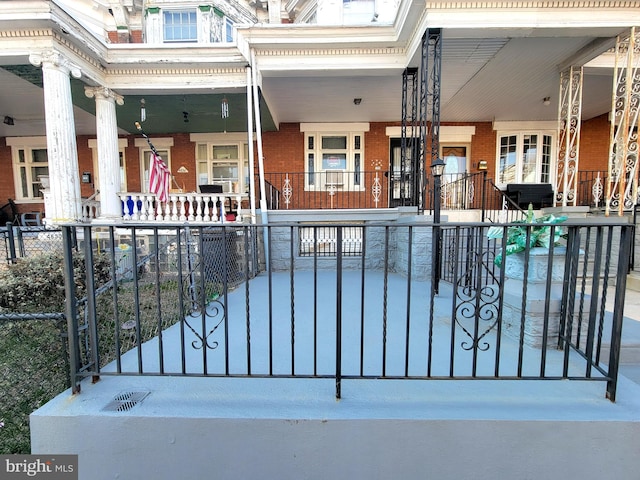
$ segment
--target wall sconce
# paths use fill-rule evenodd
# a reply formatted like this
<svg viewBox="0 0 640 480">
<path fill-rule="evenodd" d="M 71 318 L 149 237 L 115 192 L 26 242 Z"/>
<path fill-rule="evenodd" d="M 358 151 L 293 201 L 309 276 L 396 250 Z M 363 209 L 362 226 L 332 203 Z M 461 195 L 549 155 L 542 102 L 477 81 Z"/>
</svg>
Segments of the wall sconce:
<svg viewBox="0 0 640 480">
<path fill-rule="evenodd" d="M 355 105 L 360 105 L 362 101 L 362 98 L 355 98 L 354 97 L 353 102 Z"/>
<path fill-rule="evenodd" d="M 4 116 L 4 118 L 3 123 L 7 125 L 12 126 L 14 125 L 14 118 L 9 116 Z"/>
<path fill-rule="evenodd" d="M 188 169 L 184 166 L 181 166 L 177 171 L 177 173 L 188 173 Z"/>
<path fill-rule="evenodd" d="M 184 123 L 188 123 L 189 121 L 189 112 L 185 111 L 182 112 L 183 116 L 183 119 Z"/>
<path fill-rule="evenodd" d="M 546 96 L 548 97 L 544 97 L 543 101 L 543 105 L 545 106 L 549 106 L 550 104 L 550 97 Z"/>
<path fill-rule="evenodd" d="M 485 160 L 481 160 L 478 162 L 477 169 L 481 171 L 486 171 L 488 168 L 488 162 Z"/>
</svg>

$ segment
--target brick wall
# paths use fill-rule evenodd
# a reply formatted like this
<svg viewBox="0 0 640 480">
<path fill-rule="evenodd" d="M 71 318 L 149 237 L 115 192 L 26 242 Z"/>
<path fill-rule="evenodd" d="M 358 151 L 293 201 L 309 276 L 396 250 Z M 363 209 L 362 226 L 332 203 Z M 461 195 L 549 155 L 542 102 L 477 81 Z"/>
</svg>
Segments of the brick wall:
<svg viewBox="0 0 640 480">
<path fill-rule="evenodd" d="M 263 133 L 263 148 L 265 173 L 304 172 L 304 134 L 297 123 L 281 124 L 279 131 Z M 580 154 L 580 170 L 606 170 L 609 144 L 609 127 L 608 114 L 583 122 L 581 135 Z M 176 134 L 171 152 L 172 158 L 172 171 L 179 187 L 189 191 L 197 191 L 197 172 L 195 160 L 195 143 L 190 141 L 188 134 Z M 373 122 L 364 137 L 365 154 L 363 167 L 365 171 L 372 172 L 378 164 L 384 172 L 389 169 L 389 139 L 385 134 L 386 127 L 399 125 L 380 122 Z M 470 171 L 475 173 L 478 161 L 486 159 L 490 178 L 495 174 L 496 136 L 490 121 L 475 123 L 476 132 L 472 139 L 470 154 Z M 128 190 L 134 192 L 141 191 L 139 149 L 133 145 L 137 135 L 128 136 L 129 144 L 125 151 Z M 92 152 L 88 145 L 89 136 L 81 136 L 77 139 L 79 174 L 86 171 L 91 172 L 93 181 L 95 177 Z M 4 204 L 8 198 L 15 198 L 13 174 L 0 175 L 0 204 Z M 12 169 L 11 148 L 6 146 L 5 138 L 0 138 L 0 165 L 6 173 Z M 87 197 L 94 193 L 95 184 L 81 184 L 82 197 Z M 255 170 L 257 174 L 257 148 L 254 148 Z M 176 172 L 182 165 L 187 169 L 188 173 Z M 26 210 L 34 210 L 34 204 L 25 205 Z M 443 125 L 470 125 L 466 124 L 443 123 Z"/>
<path fill-rule="evenodd" d="M 143 43 L 143 35 L 142 30 L 119 30 L 115 31 L 108 31 L 107 33 L 108 43 Z"/>
<path fill-rule="evenodd" d="M 610 124 L 607 113 L 584 122 L 583 122 L 580 134 L 579 166 L 579 170 L 583 171 L 590 170 L 599 170 L 606 171 L 607 169 L 609 150 Z"/>
</svg>

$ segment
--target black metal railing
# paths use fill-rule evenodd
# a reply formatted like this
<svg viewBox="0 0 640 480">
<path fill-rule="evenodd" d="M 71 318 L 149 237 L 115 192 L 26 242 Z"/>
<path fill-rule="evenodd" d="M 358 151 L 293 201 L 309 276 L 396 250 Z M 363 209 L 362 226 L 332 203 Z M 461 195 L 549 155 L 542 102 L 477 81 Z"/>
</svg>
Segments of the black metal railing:
<svg viewBox="0 0 640 480">
<path fill-rule="evenodd" d="M 432 281 L 431 224 L 342 224 L 322 225 L 322 237 L 334 247 L 323 251 L 312 225 L 284 224 L 201 227 L 130 225 L 128 242 L 150 244 L 150 262 L 131 277 L 129 296 L 114 288 L 102 307 L 92 269 L 87 269 L 87 302 L 80 317 L 72 275 L 67 275 L 67 310 L 73 390 L 78 392 L 82 378 L 106 375 L 149 375 L 334 378 L 338 397 L 343 379 L 576 379 L 606 382 L 608 398 L 615 399 L 626 276 L 632 230 L 630 224 L 566 224 L 561 246 L 552 246 L 551 255 L 540 256 L 539 249 L 524 250 L 519 265 L 511 255 L 498 267 L 494 258 L 506 248 L 506 240 L 487 240 L 488 224 L 442 224 L 446 256 L 442 266 L 447 272 L 436 295 Z M 90 265 L 100 238 L 105 238 L 105 230 L 83 225 L 82 239 L 86 258 Z M 115 262 L 119 232 L 112 226 L 106 228 L 113 274 L 119 269 Z M 65 247 L 70 251 L 74 226 L 63 227 Z M 343 245 L 358 231 L 356 254 Z M 105 308 L 111 325 L 105 332 L 103 316 Z M 606 296 L 615 282 L 615 299 Z M 301 243 L 301 228 L 306 229 L 306 241 Z M 136 249 L 132 251 L 134 265 L 138 265 Z M 515 225 L 499 225 L 505 231 Z M 540 273 L 545 265 L 550 273 Z"/>
<path fill-rule="evenodd" d="M 581 170 L 576 173 L 577 177 L 576 206 L 588 206 L 592 208 L 604 208 L 605 202 L 606 187 L 608 180 L 608 171 L 591 171 Z"/>
<path fill-rule="evenodd" d="M 318 172 L 265 173 L 266 193 L 273 209 L 287 210 L 304 209 L 348 209 L 371 208 L 387 208 L 389 204 L 389 173 L 382 170 L 367 171 L 326 170 Z"/>
</svg>

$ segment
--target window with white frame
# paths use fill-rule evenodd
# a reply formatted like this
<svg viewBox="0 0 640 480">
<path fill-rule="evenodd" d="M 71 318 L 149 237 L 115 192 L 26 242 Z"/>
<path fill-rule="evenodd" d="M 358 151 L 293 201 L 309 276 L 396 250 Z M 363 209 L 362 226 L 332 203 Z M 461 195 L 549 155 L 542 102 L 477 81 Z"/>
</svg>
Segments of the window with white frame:
<svg viewBox="0 0 640 480">
<path fill-rule="evenodd" d="M 363 169 L 364 157 L 364 132 L 305 132 L 305 188 L 310 190 L 327 189 L 343 189 L 354 190 L 364 189 Z"/>
<path fill-rule="evenodd" d="M 141 152 L 141 172 L 142 176 L 141 181 L 141 191 L 144 193 L 149 193 L 149 180 L 151 160 L 152 151 L 149 149 L 143 149 Z M 157 152 L 167 167 L 171 170 L 170 159 L 170 150 L 156 149 Z M 173 188 L 173 184 L 171 183 L 169 188 Z"/>
<path fill-rule="evenodd" d="M 198 185 L 219 185 L 223 193 L 248 193 L 250 185 L 248 154 L 248 143 L 241 141 L 235 141 L 230 137 L 228 141 L 197 143 L 196 150 Z"/>
<path fill-rule="evenodd" d="M 126 164 L 125 155 L 125 148 L 128 144 L 126 139 L 118 139 L 119 147 L 119 163 L 120 181 L 119 192 L 127 192 Z M 93 163 L 93 182 L 95 189 L 99 189 L 100 181 L 97 146 L 97 140 L 91 138 L 88 143 L 88 144 L 92 151 Z"/>
<path fill-rule="evenodd" d="M 176 10 L 167 10 L 163 11 L 163 38 L 164 42 L 196 42 L 198 37 L 197 22 L 197 15 L 195 7 L 194 9 Z"/>
<path fill-rule="evenodd" d="M 27 201 L 42 201 L 43 195 L 41 191 L 42 187 L 40 177 L 49 176 L 48 160 L 48 156 L 45 137 L 27 137 L 17 138 L 7 138 L 7 145 L 12 147 L 13 172 L 16 200 Z"/>
<path fill-rule="evenodd" d="M 136 138 L 134 142 L 134 146 L 138 147 L 140 152 L 140 169 L 141 193 L 149 193 L 149 184 L 150 162 L 152 152 L 146 139 Z M 171 170 L 171 147 L 173 147 L 174 141 L 172 137 L 160 137 L 149 139 L 167 167 Z M 170 188 L 174 187 L 173 180 L 172 178 Z"/>
<path fill-rule="evenodd" d="M 146 8 L 145 23 L 145 42 L 150 43 L 210 43 L 233 42 L 235 38 L 235 22 L 221 10 L 210 5 L 189 6 L 164 8 L 159 6 L 150 7 Z"/>
<path fill-rule="evenodd" d="M 538 132 L 498 133 L 496 172 L 497 184 L 502 186 L 513 183 L 553 183 L 551 166 L 554 147 L 554 133 L 540 131 Z"/>
</svg>

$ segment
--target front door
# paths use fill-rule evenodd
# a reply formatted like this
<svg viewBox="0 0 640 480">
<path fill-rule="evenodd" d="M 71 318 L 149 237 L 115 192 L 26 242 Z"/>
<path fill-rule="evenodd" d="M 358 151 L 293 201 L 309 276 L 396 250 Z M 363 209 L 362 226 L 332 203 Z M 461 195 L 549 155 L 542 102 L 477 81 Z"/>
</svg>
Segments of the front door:
<svg viewBox="0 0 640 480">
<path fill-rule="evenodd" d="M 441 145 L 441 157 L 446 165 L 442 179 L 441 193 L 442 207 L 448 209 L 462 209 L 467 208 L 468 203 L 473 194 L 473 185 L 469 183 L 466 177 L 468 156 L 466 146 L 458 145 Z"/>
<path fill-rule="evenodd" d="M 418 205 L 418 194 L 417 173 L 418 171 L 416 163 L 417 156 L 415 153 L 416 149 L 411 147 L 410 139 L 406 139 L 408 144 L 406 157 L 403 166 L 402 155 L 402 143 L 400 138 L 392 138 L 390 141 L 390 155 L 389 184 L 390 194 L 389 205 L 391 208 L 399 206 L 413 206 Z"/>
</svg>

